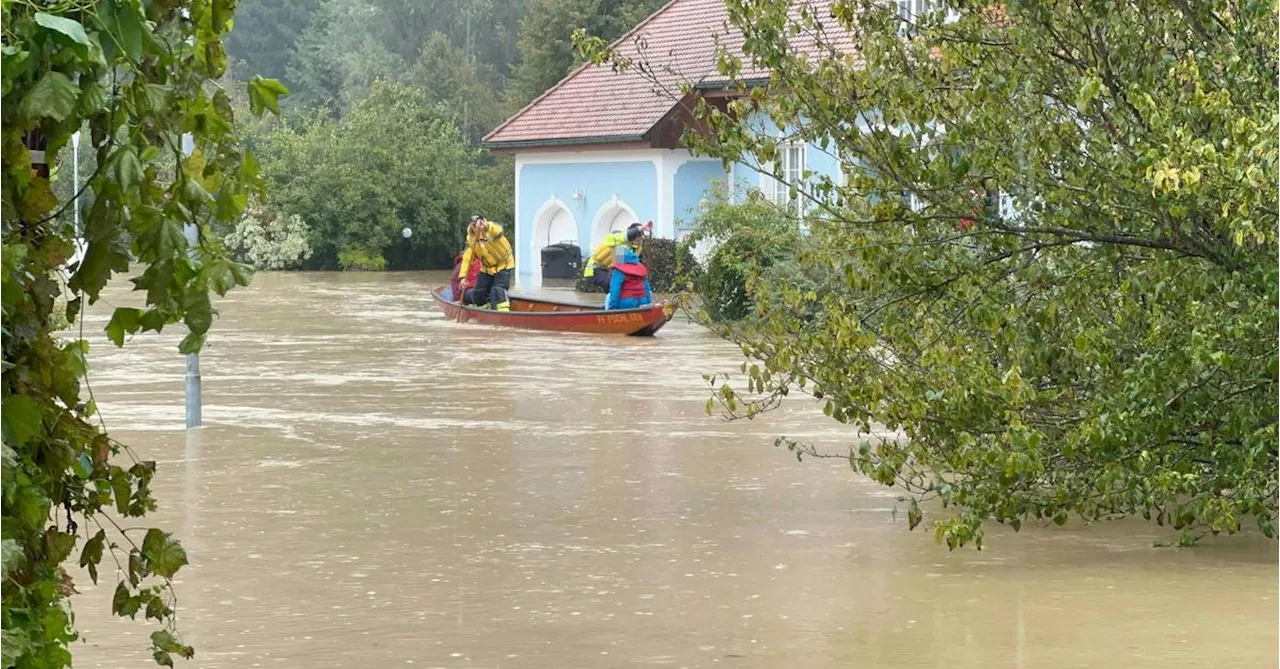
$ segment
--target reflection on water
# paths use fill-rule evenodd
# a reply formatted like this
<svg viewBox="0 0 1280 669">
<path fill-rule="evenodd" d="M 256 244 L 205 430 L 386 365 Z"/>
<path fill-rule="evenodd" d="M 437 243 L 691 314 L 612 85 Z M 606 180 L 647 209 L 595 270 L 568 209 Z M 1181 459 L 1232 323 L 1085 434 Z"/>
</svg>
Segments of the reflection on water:
<svg viewBox="0 0 1280 669">
<path fill-rule="evenodd" d="M 179 532 L 193 561 L 178 580 L 180 628 L 197 647 L 196 667 L 711 667 L 1249 667 L 1277 667 L 1276 544 L 1247 537 L 1215 541 L 1193 550 L 1151 549 L 1160 529 L 1136 522 L 990 533 L 987 550 L 949 553 L 924 532 L 907 532 L 891 491 L 857 477 L 836 460 L 800 463 L 771 445 L 776 434 L 804 437 L 837 451 L 845 434 L 813 407 L 797 403 L 749 424 L 705 417 L 703 373 L 737 370 L 736 350 L 678 319 L 652 339 L 526 333 L 450 323 L 432 310 L 426 288 L 440 275 L 264 274 L 218 303 L 221 315 L 202 357 L 206 427 L 183 435 L 181 332 L 138 337 L 120 351 L 95 334 L 93 385 L 114 434 L 159 463 L 156 522 Z M 78 667 L 147 667 L 147 625 L 108 617 L 112 574 L 95 590 L 82 575 L 76 615 L 87 641 L 75 649 Z M 119 285 L 105 299 L 116 306 L 137 301 Z M 108 312 L 92 311 L 85 331 L 100 332 Z"/>
</svg>

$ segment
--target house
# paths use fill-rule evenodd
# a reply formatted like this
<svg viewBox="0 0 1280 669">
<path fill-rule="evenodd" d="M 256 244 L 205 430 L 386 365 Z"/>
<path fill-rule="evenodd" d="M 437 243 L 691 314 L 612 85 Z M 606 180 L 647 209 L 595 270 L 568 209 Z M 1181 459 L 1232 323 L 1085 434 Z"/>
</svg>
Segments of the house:
<svg viewBox="0 0 1280 669">
<path fill-rule="evenodd" d="M 577 244 L 585 256 L 609 231 L 625 229 L 632 222 L 654 221 L 654 236 L 678 239 L 686 233 L 716 187 L 727 187 L 732 197 L 739 198 L 754 187 L 782 206 L 801 206 L 790 190 L 752 165 L 740 164 L 725 170 L 720 160 L 694 157 L 678 140 L 692 118 L 689 112 L 698 97 L 722 106 L 737 93 L 716 69 L 717 40 L 731 51 L 740 49 L 743 35 L 727 27 L 724 0 L 672 0 L 613 44 L 620 56 L 654 65 L 649 76 L 632 69 L 619 72 L 608 66 L 584 64 L 487 135 L 483 143 L 493 152 L 515 154 L 515 199 L 516 283 L 532 288 L 542 284 L 541 249 L 566 240 Z M 813 144 L 783 145 L 778 173 L 788 182 L 797 182 L 806 170 L 838 179 L 840 165 L 837 156 Z M 757 131 L 786 135 L 765 117 L 745 119 Z M 742 72 L 747 81 L 768 79 L 768 71 Z M 835 35 L 838 45 L 852 47 L 847 35 Z M 692 83 L 693 94 L 681 94 L 681 83 Z"/>
</svg>

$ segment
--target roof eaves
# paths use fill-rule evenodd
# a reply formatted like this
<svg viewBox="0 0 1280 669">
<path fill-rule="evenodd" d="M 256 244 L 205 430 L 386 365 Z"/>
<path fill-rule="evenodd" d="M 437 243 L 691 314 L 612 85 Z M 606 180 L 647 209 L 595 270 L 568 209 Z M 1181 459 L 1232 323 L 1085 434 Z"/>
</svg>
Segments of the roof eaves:
<svg viewBox="0 0 1280 669">
<path fill-rule="evenodd" d="M 769 76 L 736 80 L 718 79 L 713 80 L 709 79 L 698 82 L 693 85 L 693 89 L 706 91 L 709 90 L 727 90 L 737 88 L 741 86 L 751 88 L 766 85 L 770 80 Z"/>
<path fill-rule="evenodd" d="M 482 140 L 482 144 L 501 131 L 549 95 L 590 67 L 597 66 L 589 62 L 580 66 L 553 86 L 545 91 L 485 136 Z M 666 4 L 651 14 L 625 34 L 610 44 L 610 48 L 613 48 L 643 28 L 658 16 L 664 13 L 672 6 L 682 0 L 669 0 Z"/>
<path fill-rule="evenodd" d="M 530 148 L 549 146 L 582 145 L 645 141 L 645 135 L 614 135 L 612 136 L 578 137 L 564 138 L 503 141 L 482 141 L 481 146 L 488 149 L 507 149 Z"/>
</svg>

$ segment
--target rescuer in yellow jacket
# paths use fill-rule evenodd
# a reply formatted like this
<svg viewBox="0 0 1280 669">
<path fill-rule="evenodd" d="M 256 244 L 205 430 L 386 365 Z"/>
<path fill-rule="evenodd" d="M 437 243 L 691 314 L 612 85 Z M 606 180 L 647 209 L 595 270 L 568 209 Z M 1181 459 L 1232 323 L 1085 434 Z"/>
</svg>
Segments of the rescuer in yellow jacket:
<svg viewBox="0 0 1280 669">
<path fill-rule="evenodd" d="M 583 273 L 584 278 L 588 279 L 606 293 L 610 288 L 610 277 L 617 247 L 627 245 L 634 251 L 638 258 L 642 258 L 644 232 L 652 230 L 652 221 L 642 225 L 638 223 L 631 224 L 626 231 L 615 231 L 608 233 L 602 242 L 593 250 Z"/>
<path fill-rule="evenodd" d="M 501 227 L 477 215 L 472 217 L 468 231 L 466 248 L 463 254 L 461 266 L 470 268 L 473 256 L 481 260 L 481 271 L 477 278 L 473 293 L 473 303 L 482 307 L 486 305 L 499 311 L 510 311 L 508 294 L 515 265 L 513 250 Z M 461 289 L 464 293 L 468 287 L 463 280 Z"/>
</svg>

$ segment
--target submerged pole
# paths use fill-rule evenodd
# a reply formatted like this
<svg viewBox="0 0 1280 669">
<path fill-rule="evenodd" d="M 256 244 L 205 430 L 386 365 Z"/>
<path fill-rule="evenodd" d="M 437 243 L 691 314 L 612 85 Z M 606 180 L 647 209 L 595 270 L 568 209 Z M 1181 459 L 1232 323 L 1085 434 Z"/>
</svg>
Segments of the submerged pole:
<svg viewBox="0 0 1280 669">
<path fill-rule="evenodd" d="M 186 428 L 199 427 L 202 423 L 202 406 L 201 379 L 198 354 L 194 353 L 186 355 L 185 398 L 185 404 Z M 189 254 L 194 257 L 199 243 L 197 226 L 193 223 L 187 223 L 184 227 L 184 233 L 189 246 Z M 191 155 L 194 150 L 194 141 L 191 133 L 183 133 L 182 138 L 182 148 L 184 155 Z"/>
</svg>

